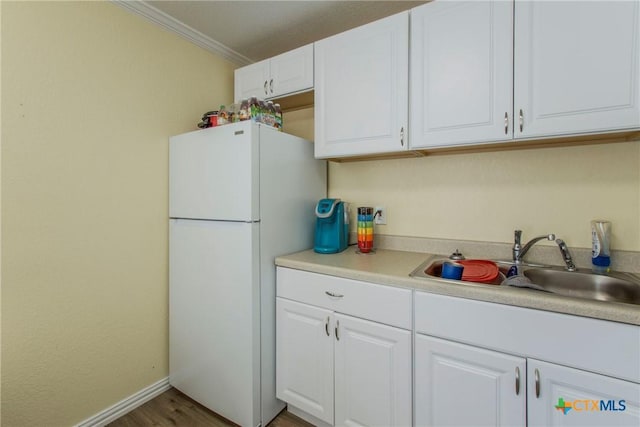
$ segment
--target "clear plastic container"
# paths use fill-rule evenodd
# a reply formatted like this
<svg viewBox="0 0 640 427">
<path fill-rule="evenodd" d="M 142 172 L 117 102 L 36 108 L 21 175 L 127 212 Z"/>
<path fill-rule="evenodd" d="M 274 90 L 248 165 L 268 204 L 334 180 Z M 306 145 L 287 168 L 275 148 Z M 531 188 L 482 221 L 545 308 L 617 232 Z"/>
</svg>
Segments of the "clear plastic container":
<svg viewBox="0 0 640 427">
<path fill-rule="evenodd" d="M 225 105 L 220 105 L 220 107 L 218 111 L 218 117 L 217 124 L 219 125 L 223 125 L 229 123 L 229 116 L 226 108 Z"/>
<path fill-rule="evenodd" d="M 592 240 L 592 271 L 601 274 L 607 274 L 610 270 L 610 251 L 611 229 L 611 222 L 603 220 L 591 220 Z"/>
<path fill-rule="evenodd" d="M 283 129 L 283 116 L 281 108 L 279 103 L 275 103 L 274 105 L 275 109 L 275 127 L 279 129 L 278 130 L 282 131 Z"/>
</svg>

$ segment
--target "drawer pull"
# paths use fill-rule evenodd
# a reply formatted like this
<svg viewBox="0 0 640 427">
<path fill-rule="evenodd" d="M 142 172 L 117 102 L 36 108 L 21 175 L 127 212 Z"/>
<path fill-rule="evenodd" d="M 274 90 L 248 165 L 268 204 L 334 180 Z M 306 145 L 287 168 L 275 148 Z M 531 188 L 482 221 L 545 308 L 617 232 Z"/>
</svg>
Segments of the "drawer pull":
<svg viewBox="0 0 640 427">
<path fill-rule="evenodd" d="M 340 340 L 339 335 L 339 321 L 340 320 L 336 321 L 335 332 L 335 334 L 336 340 L 340 341 L 338 340 Z"/>
<path fill-rule="evenodd" d="M 519 367 L 516 367 L 515 371 L 515 389 L 516 395 L 519 395 L 520 387 L 520 371 Z"/>
<path fill-rule="evenodd" d="M 325 327 L 325 331 L 327 336 L 330 336 L 329 328 L 329 324 L 330 318 L 329 315 L 326 320 Z"/>
<path fill-rule="evenodd" d="M 345 296 L 342 294 L 337 294 L 332 292 L 326 291 L 324 292 L 329 296 L 337 298 L 341 298 Z"/>
</svg>

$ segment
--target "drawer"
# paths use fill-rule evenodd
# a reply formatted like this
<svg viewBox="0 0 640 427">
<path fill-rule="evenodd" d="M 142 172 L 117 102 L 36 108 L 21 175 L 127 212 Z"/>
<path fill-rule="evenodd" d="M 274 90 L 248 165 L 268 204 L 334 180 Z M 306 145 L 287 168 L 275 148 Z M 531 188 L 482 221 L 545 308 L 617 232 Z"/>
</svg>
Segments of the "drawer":
<svg viewBox="0 0 640 427">
<path fill-rule="evenodd" d="M 335 311 L 341 313 L 406 329 L 412 329 L 412 291 L 408 289 L 398 288 L 321 274 L 287 268 L 277 267 L 277 296 Z"/>
<path fill-rule="evenodd" d="M 415 297 L 415 325 L 416 333 L 429 335 L 504 352 L 574 367 L 635 382 L 640 382 L 640 327 L 632 325 L 584 317 L 434 294 L 417 291 Z"/>
</svg>

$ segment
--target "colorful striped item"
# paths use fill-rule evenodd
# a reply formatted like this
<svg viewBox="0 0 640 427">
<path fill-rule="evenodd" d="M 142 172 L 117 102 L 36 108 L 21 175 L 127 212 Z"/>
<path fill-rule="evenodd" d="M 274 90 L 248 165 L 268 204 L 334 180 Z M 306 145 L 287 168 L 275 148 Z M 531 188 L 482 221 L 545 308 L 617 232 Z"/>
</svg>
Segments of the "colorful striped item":
<svg viewBox="0 0 640 427">
<path fill-rule="evenodd" d="M 359 251 L 363 253 L 369 253 L 373 248 L 373 207 L 357 207 L 357 242 Z"/>
</svg>

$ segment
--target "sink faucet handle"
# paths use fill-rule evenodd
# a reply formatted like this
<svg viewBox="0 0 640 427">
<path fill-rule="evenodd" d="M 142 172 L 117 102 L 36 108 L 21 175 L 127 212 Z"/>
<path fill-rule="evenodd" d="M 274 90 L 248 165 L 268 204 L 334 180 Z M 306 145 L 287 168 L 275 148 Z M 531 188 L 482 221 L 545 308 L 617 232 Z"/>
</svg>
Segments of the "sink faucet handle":
<svg viewBox="0 0 640 427">
<path fill-rule="evenodd" d="M 522 230 L 515 230 L 514 233 L 514 242 L 516 245 L 520 245 L 521 244 L 521 240 Z"/>
<path fill-rule="evenodd" d="M 569 249 L 566 244 L 563 240 L 558 238 L 555 241 L 558 245 L 564 261 L 566 265 L 565 270 L 572 272 L 577 270 L 577 269 L 574 263 Z"/>
</svg>

